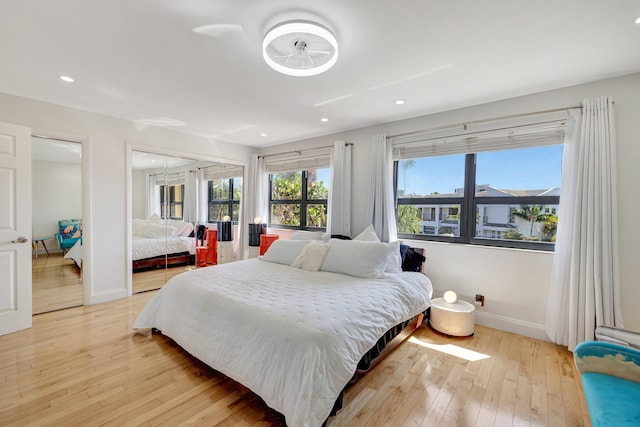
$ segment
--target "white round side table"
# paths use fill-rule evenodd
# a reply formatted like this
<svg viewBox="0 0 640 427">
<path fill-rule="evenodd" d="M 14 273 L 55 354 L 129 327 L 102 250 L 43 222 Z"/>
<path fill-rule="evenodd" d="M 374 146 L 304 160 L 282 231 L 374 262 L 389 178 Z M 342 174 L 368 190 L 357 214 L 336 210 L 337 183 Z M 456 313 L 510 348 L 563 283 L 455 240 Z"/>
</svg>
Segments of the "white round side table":
<svg viewBox="0 0 640 427">
<path fill-rule="evenodd" d="M 454 303 L 446 303 L 443 298 L 434 298 L 432 302 L 430 314 L 430 325 L 436 330 L 450 336 L 469 336 L 474 334 L 474 325 L 475 327 L 474 314 L 475 308 L 472 304 L 465 301 L 458 300 Z"/>
</svg>

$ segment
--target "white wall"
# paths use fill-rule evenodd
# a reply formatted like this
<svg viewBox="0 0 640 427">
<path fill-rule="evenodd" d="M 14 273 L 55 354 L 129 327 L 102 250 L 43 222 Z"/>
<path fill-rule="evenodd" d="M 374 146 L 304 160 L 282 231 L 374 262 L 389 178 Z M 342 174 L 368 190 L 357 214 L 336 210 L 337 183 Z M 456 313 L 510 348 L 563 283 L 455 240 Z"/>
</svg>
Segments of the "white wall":
<svg viewBox="0 0 640 427">
<path fill-rule="evenodd" d="M 627 76 L 446 112 L 388 123 L 265 149 L 264 155 L 288 150 L 328 145 L 339 139 L 354 143 L 352 223 L 352 235 L 356 235 L 368 225 L 365 221 L 371 176 L 374 172 L 371 167 L 371 137 L 378 133 L 385 133 L 389 136 L 471 121 L 580 105 L 584 98 L 611 95 L 615 101 L 618 145 L 617 168 L 618 191 L 620 272 L 623 316 L 627 328 L 640 331 L 640 310 L 636 309 L 640 297 L 640 286 L 637 279 L 640 275 L 640 263 L 636 262 L 640 232 L 638 217 L 640 210 L 640 198 L 636 197 L 640 173 L 638 162 L 640 154 L 640 73 Z M 547 253 L 419 241 L 412 244 L 427 248 L 427 272 L 432 279 L 437 293 L 452 289 L 469 298 L 479 292 L 486 296 L 486 307 L 478 308 L 477 319 L 479 323 L 544 339 L 545 308 L 553 253 Z"/>
<path fill-rule="evenodd" d="M 248 164 L 250 151 L 247 147 L 224 143 L 154 127 L 137 128 L 132 122 L 6 94 L 0 94 L 0 121 L 30 127 L 33 133 L 69 140 L 83 142 L 83 175 L 84 185 L 83 220 L 85 244 L 84 259 L 85 305 L 127 296 L 127 227 L 128 221 L 126 175 L 127 142 L 156 148 L 164 152 L 179 152 L 190 158 L 213 160 L 223 160 Z"/>
<path fill-rule="evenodd" d="M 132 173 L 132 218 L 137 219 L 143 219 L 147 218 L 147 206 L 148 202 L 147 197 L 147 170 L 134 170 Z"/>
<path fill-rule="evenodd" d="M 58 221 L 63 219 L 82 218 L 82 173 L 80 164 L 67 163 L 37 160 L 32 160 L 32 229 L 33 237 L 52 237 L 59 232 Z M 47 247 L 50 252 L 60 251 L 55 239 L 46 241 Z M 44 252 L 42 246 L 38 245 L 39 251 Z"/>
</svg>

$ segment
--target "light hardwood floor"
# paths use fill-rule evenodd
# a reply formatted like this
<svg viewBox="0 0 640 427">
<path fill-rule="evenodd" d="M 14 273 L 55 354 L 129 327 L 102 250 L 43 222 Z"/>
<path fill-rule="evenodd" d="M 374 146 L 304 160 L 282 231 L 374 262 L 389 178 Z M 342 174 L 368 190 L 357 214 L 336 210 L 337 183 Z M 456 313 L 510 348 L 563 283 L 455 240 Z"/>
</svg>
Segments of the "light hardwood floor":
<svg viewBox="0 0 640 427">
<path fill-rule="evenodd" d="M 32 257 L 32 267 L 33 315 L 83 305 L 83 284 L 81 271 L 72 260 L 62 258 L 64 254 L 59 253 L 41 254 L 37 257 Z M 132 274 L 132 293 L 138 293 L 159 289 L 172 277 L 193 267 L 173 267 L 175 268 L 151 270 Z"/>
<path fill-rule="evenodd" d="M 82 273 L 72 260 L 63 258 L 63 253 L 59 253 L 41 254 L 37 257 L 32 257 L 32 291 L 33 313 L 37 314 L 72 307 L 81 306 L 83 302 Z"/>
<path fill-rule="evenodd" d="M 0 426 L 49 425 L 53 426 L 188 425 L 214 426 L 285 425 L 283 417 L 269 408 L 252 392 L 196 360 L 169 339 L 159 334 L 149 336 L 133 335 L 131 326 L 138 313 L 155 292 L 147 292 L 125 299 L 93 306 L 81 307 L 34 316 L 32 329 L 0 337 Z M 343 409 L 327 423 L 329 427 L 348 426 L 580 426 L 589 424 L 580 382 L 569 353 L 566 348 L 477 325 L 473 338 L 446 338 L 423 325 L 413 336 L 346 392 Z"/>
</svg>

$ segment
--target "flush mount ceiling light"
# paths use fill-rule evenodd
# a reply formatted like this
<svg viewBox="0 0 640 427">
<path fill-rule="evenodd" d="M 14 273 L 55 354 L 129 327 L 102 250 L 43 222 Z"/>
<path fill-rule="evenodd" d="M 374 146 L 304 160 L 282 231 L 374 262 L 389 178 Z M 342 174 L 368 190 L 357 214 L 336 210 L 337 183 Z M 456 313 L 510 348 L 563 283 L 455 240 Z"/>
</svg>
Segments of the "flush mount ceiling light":
<svg viewBox="0 0 640 427">
<path fill-rule="evenodd" d="M 60 80 L 61 80 L 68 83 L 73 83 L 75 81 L 72 77 L 64 75 L 61 75 L 59 76 Z"/>
<path fill-rule="evenodd" d="M 262 49 L 265 62 L 273 69 L 284 74 L 294 76 L 313 76 L 329 70 L 336 62 L 338 57 L 338 47 L 337 40 L 331 32 L 321 25 L 308 21 L 288 21 L 272 27 L 264 37 Z"/>
</svg>

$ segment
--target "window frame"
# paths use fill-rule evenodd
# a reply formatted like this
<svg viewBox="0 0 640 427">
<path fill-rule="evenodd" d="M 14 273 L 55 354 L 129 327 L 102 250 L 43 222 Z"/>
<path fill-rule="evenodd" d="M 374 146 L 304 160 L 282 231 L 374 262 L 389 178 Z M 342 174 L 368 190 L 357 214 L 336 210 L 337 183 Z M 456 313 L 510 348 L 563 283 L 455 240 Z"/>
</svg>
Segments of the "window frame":
<svg viewBox="0 0 640 427">
<path fill-rule="evenodd" d="M 231 219 L 231 223 L 237 224 L 241 221 L 239 217 L 237 221 L 233 219 L 233 206 L 237 205 L 239 208 L 242 197 L 242 194 L 239 199 L 234 199 L 234 180 L 243 177 L 233 177 L 221 179 L 222 182 L 227 181 L 229 185 L 229 199 L 213 199 L 213 179 L 209 179 L 207 185 L 207 221 L 211 223 L 222 220 L 220 219 L 211 219 L 211 208 L 213 205 L 218 206 L 227 206 L 227 214 Z"/>
<path fill-rule="evenodd" d="M 555 251 L 555 242 L 537 242 L 522 240 L 505 240 L 476 237 L 476 209 L 478 205 L 511 205 L 515 204 L 522 205 L 559 205 L 561 196 L 521 196 L 516 198 L 506 197 L 485 197 L 479 198 L 475 196 L 476 180 L 476 157 L 478 153 L 466 153 L 465 161 L 464 193 L 462 197 L 450 197 L 434 199 L 418 198 L 398 198 L 397 194 L 398 178 L 398 165 L 400 160 L 394 160 L 394 189 L 396 224 L 398 219 L 398 206 L 403 205 L 431 204 L 436 205 L 456 204 L 460 206 L 461 219 L 459 224 L 460 236 L 445 236 L 402 233 L 398 232 L 398 237 L 403 239 L 433 241 L 468 244 L 481 246 L 498 247 L 544 251 Z M 438 203 L 425 203 L 425 200 L 436 201 Z"/>
<path fill-rule="evenodd" d="M 320 204 L 325 206 L 325 210 L 328 209 L 328 199 L 308 199 L 308 169 L 304 170 L 294 170 L 289 172 L 301 172 L 301 199 L 285 199 L 273 200 L 273 174 L 278 175 L 286 172 L 273 172 L 268 174 L 269 184 L 269 199 L 268 214 L 269 228 L 273 228 L 295 230 L 326 231 L 326 227 L 313 227 L 307 226 L 307 209 L 308 205 L 316 205 Z M 272 206 L 281 204 L 300 204 L 300 223 L 298 226 L 294 225 L 278 224 L 272 224 Z M 319 167 L 315 169 L 327 169 L 327 167 Z"/>
</svg>

